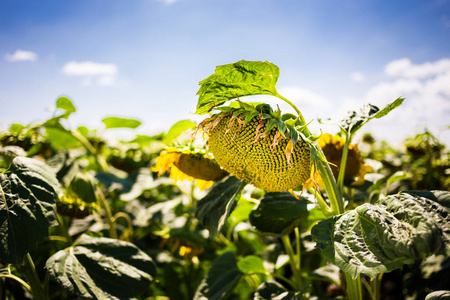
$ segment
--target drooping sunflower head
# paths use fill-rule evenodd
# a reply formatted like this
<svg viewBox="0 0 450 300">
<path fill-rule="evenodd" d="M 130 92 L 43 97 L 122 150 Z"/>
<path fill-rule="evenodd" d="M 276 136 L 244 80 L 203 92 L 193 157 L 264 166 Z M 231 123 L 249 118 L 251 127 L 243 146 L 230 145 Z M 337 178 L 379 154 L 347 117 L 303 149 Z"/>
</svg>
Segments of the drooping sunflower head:
<svg viewBox="0 0 450 300">
<path fill-rule="evenodd" d="M 183 149 L 171 148 L 161 152 L 156 162 L 155 166 L 152 167 L 152 171 L 158 172 L 158 177 L 165 173 L 169 173 L 170 178 L 175 180 L 175 184 L 178 180 L 182 181 L 187 180 L 193 181 L 195 179 L 198 186 L 201 190 L 208 188 L 216 181 L 220 180 L 229 174 L 219 166 L 209 155 L 202 151 L 188 148 Z"/>
<path fill-rule="evenodd" d="M 262 105 L 254 107 L 244 106 L 238 109 L 228 108 L 200 123 L 199 128 L 203 130 L 208 137 L 208 146 L 220 166 L 228 172 L 244 182 L 252 184 L 257 187 L 270 192 L 279 192 L 293 189 L 304 184 L 310 176 L 311 165 L 310 158 L 310 145 L 298 137 L 298 133 L 293 127 L 289 127 L 282 119 L 279 111 L 273 112 L 269 105 Z"/>
<path fill-rule="evenodd" d="M 334 136 L 328 133 L 324 133 L 320 138 L 318 142 L 325 156 L 329 163 L 334 176 L 337 180 L 338 177 L 345 141 L 344 139 L 337 135 Z M 356 144 L 349 144 L 348 155 L 344 178 L 344 182 L 351 182 L 352 185 L 359 185 L 363 184 L 365 175 L 373 169 L 371 167 L 363 164 L 363 159 Z"/>
</svg>

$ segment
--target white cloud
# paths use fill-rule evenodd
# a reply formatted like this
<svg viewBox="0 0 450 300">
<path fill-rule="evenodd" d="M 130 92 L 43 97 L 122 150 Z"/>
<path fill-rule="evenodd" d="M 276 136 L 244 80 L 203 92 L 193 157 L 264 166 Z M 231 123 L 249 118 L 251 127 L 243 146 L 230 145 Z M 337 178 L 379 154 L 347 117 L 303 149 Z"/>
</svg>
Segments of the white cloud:
<svg viewBox="0 0 450 300">
<path fill-rule="evenodd" d="M 388 63 L 385 68 L 387 74 L 393 76 L 399 76 L 396 79 L 379 83 L 368 90 L 363 99 L 368 102 L 382 108 L 387 104 L 399 97 L 404 97 L 405 100 L 403 104 L 381 120 L 369 122 L 365 129 L 370 129 L 375 132 L 382 133 L 384 139 L 394 139 L 401 140 L 417 131 L 421 131 L 425 128 L 439 134 L 438 138 L 443 142 L 447 142 L 450 132 L 441 129 L 450 124 L 449 118 L 450 112 L 450 59 L 443 59 L 433 62 L 429 62 L 419 65 L 413 65 L 409 59 L 406 58 Z"/>
<path fill-rule="evenodd" d="M 411 60 L 407 58 L 403 58 L 401 59 L 392 61 L 385 66 L 385 73 L 390 76 L 396 77 L 415 78 L 424 78 L 432 76 L 450 71 L 450 59 L 446 58 L 433 62 L 426 62 L 422 64 L 412 64 Z"/>
<path fill-rule="evenodd" d="M 353 72 L 350 74 L 350 78 L 352 81 L 359 82 L 364 81 L 365 77 L 363 73 L 361 72 Z"/>
<path fill-rule="evenodd" d="M 71 61 L 67 63 L 63 66 L 62 71 L 64 74 L 72 76 L 80 76 L 84 77 L 82 83 L 83 86 L 91 86 L 95 81 L 98 85 L 103 86 L 111 86 L 115 83 L 116 77 L 118 73 L 118 67 L 114 64 L 105 64 L 88 61 L 82 62 Z"/>
<path fill-rule="evenodd" d="M 107 64 L 97 63 L 89 61 L 83 62 L 78 62 L 72 61 L 67 63 L 63 67 L 62 72 L 67 75 L 84 76 L 89 76 L 104 75 L 113 76 L 117 74 L 118 70 L 117 66 L 114 64 Z"/>
<path fill-rule="evenodd" d="M 19 49 L 12 54 L 6 54 L 5 57 L 6 60 L 11 62 L 24 61 L 36 61 L 38 56 L 37 55 L 37 54 L 31 51 L 27 51 Z"/>
</svg>

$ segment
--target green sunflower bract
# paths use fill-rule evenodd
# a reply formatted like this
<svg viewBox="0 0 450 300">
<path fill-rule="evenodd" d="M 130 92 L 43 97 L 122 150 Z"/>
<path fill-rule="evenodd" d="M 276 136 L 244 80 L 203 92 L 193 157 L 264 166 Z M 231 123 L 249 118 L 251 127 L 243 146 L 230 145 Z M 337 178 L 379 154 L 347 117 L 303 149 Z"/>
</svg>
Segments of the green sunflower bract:
<svg viewBox="0 0 450 300">
<path fill-rule="evenodd" d="M 241 180 L 269 192 L 279 192 L 293 189 L 303 184 L 309 179 L 311 172 L 309 144 L 300 140 L 295 145 L 292 150 L 292 142 L 290 138 L 286 138 L 281 135 L 276 127 L 266 132 L 267 121 L 255 116 L 247 123 L 238 117 L 227 114 L 218 117 L 205 120 L 201 125 L 209 136 L 208 145 L 216 160 L 221 167 Z"/>
</svg>

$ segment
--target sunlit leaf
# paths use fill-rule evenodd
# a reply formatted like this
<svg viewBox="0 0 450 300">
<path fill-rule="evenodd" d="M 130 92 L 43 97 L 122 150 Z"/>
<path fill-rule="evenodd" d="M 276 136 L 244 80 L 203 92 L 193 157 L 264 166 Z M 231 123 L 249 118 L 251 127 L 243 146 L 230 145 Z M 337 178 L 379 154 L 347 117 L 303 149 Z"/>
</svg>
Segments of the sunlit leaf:
<svg viewBox="0 0 450 300">
<path fill-rule="evenodd" d="M 56 210 L 56 201 L 59 191 L 59 184 L 52 169 L 40 161 L 34 159 L 23 157 L 16 157 L 11 164 L 9 172 L 0 175 L 0 260 L 4 263 L 8 263 L 20 265 L 22 263 L 24 255 L 34 249 L 38 243 L 44 240 L 48 235 L 48 228 L 58 224 Z"/>
<path fill-rule="evenodd" d="M 75 244 L 74 246 L 58 252 L 48 259 L 46 266 L 49 272 L 50 278 L 70 293 L 81 297 L 84 299 L 126 299 L 133 298 L 145 291 L 153 280 L 156 274 L 156 266 L 149 256 L 133 244 L 126 242 L 108 238 L 96 237 L 91 237 L 87 235 L 83 235 Z"/>
<path fill-rule="evenodd" d="M 61 126 L 55 125 L 57 126 L 47 126 L 46 129 L 48 139 L 52 147 L 57 150 L 74 148 L 81 146 L 80 141 L 75 137 L 74 137 L 72 133 Z"/>
<path fill-rule="evenodd" d="M 219 66 L 216 69 L 214 74 L 200 82 L 200 88 L 197 94 L 199 97 L 196 114 L 204 114 L 210 111 L 215 107 L 220 105 L 229 100 L 244 96 L 268 94 L 269 95 L 276 95 L 277 93 L 275 86 L 279 76 L 279 68 L 275 65 L 269 62 L 251 61 L 246 61 L 242 60 L 235 63 Z"/>
<path fill-rule="evenodd" d="M 450 299 L 450 290 L 443 290 L 439 291 L 436 291 L 431 293 L 426 296 L 425 300 L 446 300 Z"/>
<path fill-rule="evenodd" d="M 368 204 L 361 205 L 354 210 L 338 216 L 322 221 L 312 228 L 312 235 L 317 242 L 317 246 L 322 249 L 324 256 L 354 278 L 361 274 L 365 274 L 373 278 L 378 274 L 391 271 L 433 254 L 450 254 L 450 192 L 441 191 L 423 192 L 417 192 L 413 191 L 389 196 L 378 200 L 374 205 Z"/>
<path fill-rule="evenodd" d="M 138 127 L 143 123 L 135 119 L 124 118 L 118 117 L 107 117 L 101 120 L 105 124 L 106 128 L 106 129 L 117 128 L 136 128 Z"/>
<path fill-rule="evenodd" d="M 194 129 L 198 126 L 195 122 L 188 120 L 183 120 L 178 122 L 173 125 L 172 126 L 164 137 L 163 142 L 164 143 L 168 145 L 169 144 L 182 133 L 190 129 Z"/>
<path fill-rule="evenodd" d="M 56 107 L 65 111 L 65 114 L 61 117 L 65 118 L 69 118 L 67 117 L 72 113 L 76 112 L 76 109 L 72 102 L 69 98 L 65 97 L 59 97 L 56 102 Z"/>
<path fill-rule="evenodd" d="M 255 273 L 262 273 L 266 272 L 266 269 L 265 269 L 263 260 L 258 256 L 253 255 L 249 255 L 240 260 L 237 264 L 239 270 L 244 273 L 248 274 Z"/>
<path fill-rule="evenodd" d="M 354 111 L 350 111 L 348 114 L 340 123 L 341 128 L 346 132 L 352 134 L 359 130 L 363 125 L 369 121 L 374 118 L 380 118 L 386 115 L 391 111 L 402 104 L 405 98 L 398 98 L 381 110 L 377 107 L 371 104 L 367 104 L 362 107 L 359 112 Z"/>
</svg>

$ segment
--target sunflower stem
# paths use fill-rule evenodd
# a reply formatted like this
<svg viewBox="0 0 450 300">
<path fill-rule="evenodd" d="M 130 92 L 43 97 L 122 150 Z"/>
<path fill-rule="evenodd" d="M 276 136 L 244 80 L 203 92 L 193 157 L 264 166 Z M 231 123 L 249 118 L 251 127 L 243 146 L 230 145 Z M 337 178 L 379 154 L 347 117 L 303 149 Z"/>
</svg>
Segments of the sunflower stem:
<svg viewBox="0 0 450 300">
<path fill-rule="evenodd" d="M 337 183 L 339 190 L 342 195 L 344 194 L 344 180 L 347 163 L 349 147 L 352 138 L 351 134 L 346 133 L 345 135 L 346 137 L 345 141 L 340 165 L 338 178 Z"/>
<path fill-rule="evenodd" d="M 113 216 L 111 212 L 111 210 L 107 201 L 102 191 L 97 186 L 97 196 L 100 200 L 100 203 L 105 211 L 107 221 L 109 226 L 109 230 L 110 238 L 115 239 L 117 239 L 117 233 L 115 224 Z"/>
<path fill-rule="evenodd" d="M 3 275 L 0 275 L 0 279 L 3 278 L 9 278 L 14 280 L 18 282 L 26 289 L 31 292 L 32 292 L 32 290 L 29 284 L 24 281 L 24 280 L 17 276 L 12 274 L 7 274 Z M 6 291 L 6 289 L 4 290 L 2 290 L 2 292 Z M 3 299 L 5 298 L 0 298 Z"/>
<path fill-rule="evenodd" d="M 355 279 L 352 278 L 349 274 L 345 274 L 347 284 L 347 288 L 346 290 L 348 297 L 349 300 L 359 300 L 363 299 L 362 296 L 362 284 L 360 276 L 359 276 Z"/>
<path fill-rule="evenodd" d="M 289 257 L 289 261 L 295 280 L 297 290 L 300 291 L 302 287 L 302 280 L 301 276 L 300 271 L 297 267 L 297 260 L 295 256 L 289 236 L 290 235 L 283 235 L 282 237 L 282 241 L 285 249 Z"/>
<path fill-rule="evenodd" d="M 36 271 L 35 265 L 29 253 L 28 252 L 25 256 L 23 264 L 21 268 L 25 276 L 28 280 L 29 282 L 29 286 L 35 299 L 38 300 L 47 300 L 49 296 L 45 294 L 43 288 L 42 284 L 39 279 L 39 277 Z"/>
</svg>

